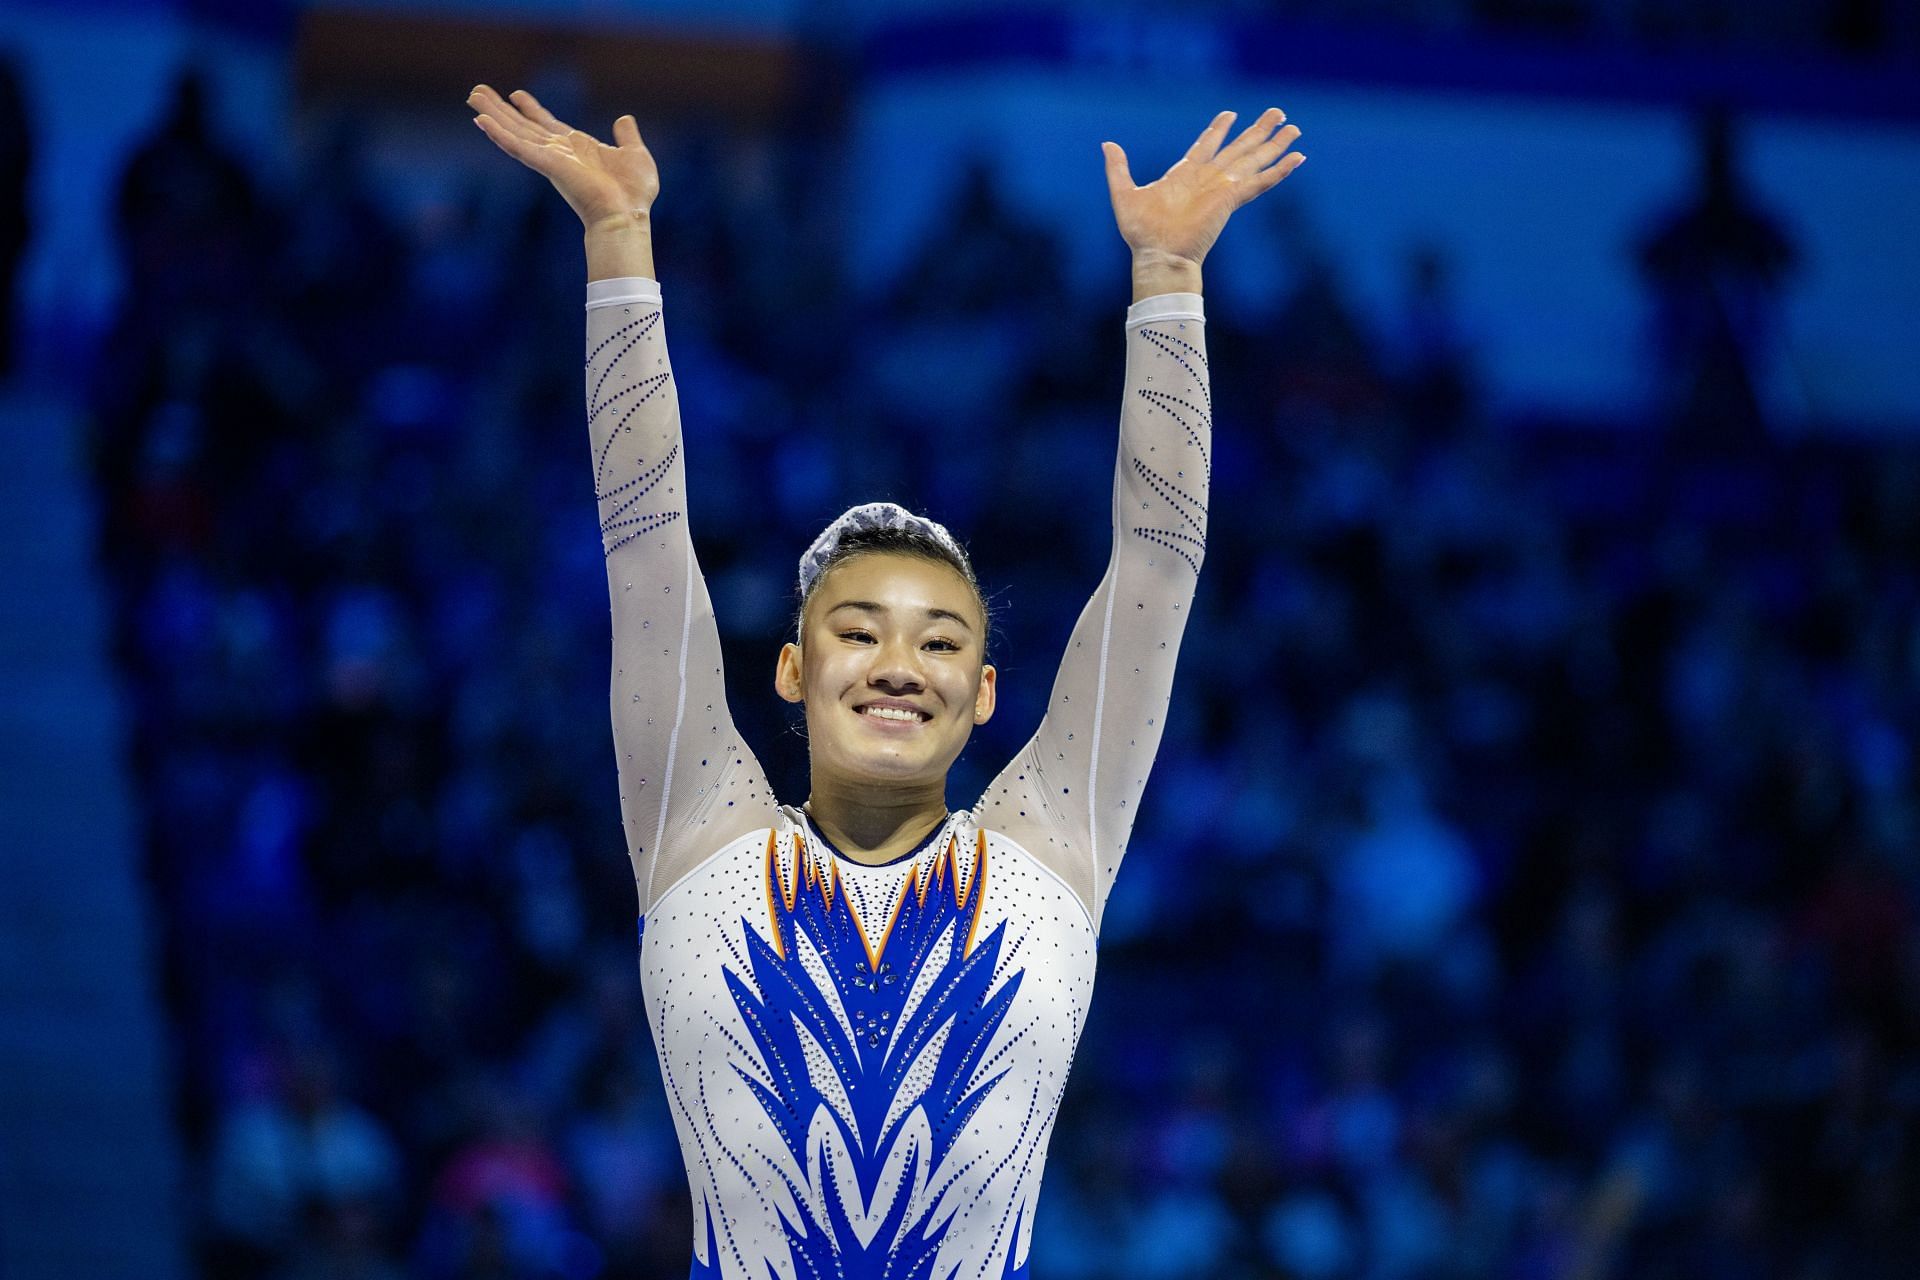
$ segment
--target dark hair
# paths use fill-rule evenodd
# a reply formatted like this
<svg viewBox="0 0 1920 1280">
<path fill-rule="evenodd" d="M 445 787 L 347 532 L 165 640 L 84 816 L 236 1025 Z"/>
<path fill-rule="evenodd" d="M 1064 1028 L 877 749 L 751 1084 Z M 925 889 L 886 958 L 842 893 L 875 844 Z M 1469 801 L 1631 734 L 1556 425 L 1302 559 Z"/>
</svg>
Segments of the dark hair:
<svg viewBox="0 0 1920 1280">
<path fill-rule="evenodd" d="M 802 626 L 807 602 L 832 568 L 859 555 L 883 553 L 911 556 L 950 567 L 960 574 L 972 590 L 980 607 L 983 622 L 982 661 L 986 660 L 993 634 L 993 614 L 964 549 L 957 555 L 931 536 L 910 528 L 878 528 L 853 531 L 843 536 L 823 563 L 810 588 L 797 592 L 798 600 L 794 622 L 794 634 L 803 640 Z"/>
</svg>

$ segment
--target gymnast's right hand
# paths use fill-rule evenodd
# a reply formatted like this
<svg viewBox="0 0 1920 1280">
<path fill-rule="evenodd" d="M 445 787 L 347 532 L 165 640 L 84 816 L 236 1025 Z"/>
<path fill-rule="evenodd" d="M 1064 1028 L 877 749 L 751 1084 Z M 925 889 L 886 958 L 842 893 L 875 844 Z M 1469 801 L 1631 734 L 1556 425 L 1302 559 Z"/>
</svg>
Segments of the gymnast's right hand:
<svg viewBox="0 0 1920 1280">
<path fill-rule="evenodd" d="M 642 140 L 634 116 L 622 115 L 613 125 L 614 146 L 559 121 L 526 90 L 516 90 L 506 99 L 483 83 L 474 89 L 467 100 L 476 113 L 476 124 L 505 152 L 547 178 L 575 211 L 588 231 L 609 230 L 645 220 L 660 187 L 655 161 Z"/>
</svg>

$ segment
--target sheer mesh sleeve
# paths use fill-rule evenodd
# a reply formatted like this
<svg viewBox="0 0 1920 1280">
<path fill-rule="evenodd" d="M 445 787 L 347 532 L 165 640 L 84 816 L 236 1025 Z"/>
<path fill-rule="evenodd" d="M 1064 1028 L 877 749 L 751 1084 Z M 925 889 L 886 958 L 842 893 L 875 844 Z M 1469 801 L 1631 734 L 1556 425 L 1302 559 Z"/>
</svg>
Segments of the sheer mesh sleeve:
<svg viewBox="0 0 1920 1280">
<path fill-rule="evenodd" d="M 1080 896 L 1096 926 L 1126 846 L 1164 725 L 1178 650 L 1204 555 L 1211 448 L 1210 396 L 1200 295 L 1175 293 L 1145 299 L 1128 310 L 1126 372 L 1113 491 L 1113 550 L 1104 578 L 1077 620 L 1038 732 L 986 790 L 976 811 L 978 821 L 1019 841 Z"/>
<path fill-rule="evenodd" d="M 726 705 L 719 637 L 711 602 L 689 537 L 679 404 L 664 341 L 661 293 L 652 279 L 633 277 L 593 282 L 588 289 L 586 385 L 593 481 L 609 583 L 613 641 L 611 709 L 624 831 L 643 914 L 676 879 L 731 839 L 772 821 L 774 806 L 761 765 L 741 741 Z"/>
</svg>

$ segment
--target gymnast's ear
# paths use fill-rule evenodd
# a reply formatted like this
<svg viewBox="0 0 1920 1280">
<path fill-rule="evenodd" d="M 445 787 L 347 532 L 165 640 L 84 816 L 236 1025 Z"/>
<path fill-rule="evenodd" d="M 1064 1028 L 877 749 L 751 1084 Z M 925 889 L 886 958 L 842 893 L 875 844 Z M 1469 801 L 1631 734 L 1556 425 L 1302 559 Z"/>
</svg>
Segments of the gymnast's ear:
<svg viewBox="0 0 1920 1280">
<path fill-rule="evenodd" d="M 992 716 L 997 704 L 997 669 L 991 664 L 983 664 L 979 687 L 976 694 L 973 722 L 977 725 L 986 723 Z"/>
<path fill-rule="evenodd" d="M 802 653 L 799 645 L 793 642 L 785 642 L 777 658 L 774 683 L 776 691 L 781 698 L 790 703 L 804 702 L 804 684 L 802 672 Z"/>
</svg>

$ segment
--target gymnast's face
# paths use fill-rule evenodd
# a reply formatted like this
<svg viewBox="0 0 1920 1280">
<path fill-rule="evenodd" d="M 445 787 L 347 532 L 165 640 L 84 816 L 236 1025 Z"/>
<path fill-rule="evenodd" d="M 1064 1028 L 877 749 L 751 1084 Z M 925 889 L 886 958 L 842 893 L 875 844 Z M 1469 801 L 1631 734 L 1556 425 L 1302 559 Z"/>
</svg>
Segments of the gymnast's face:
<svg viewBox="0 0 1920 1280">
<path fill-rule="evenodd" d="M 801 643 L 783 645 L 776 671 L 776 689 L 787 702 L 804 702 L 813 773 L 854 780 L 942 783 L 976 725 L 987 722 L 994 710 L 996 670 L 984 662 L 984 621 L 975 591 L 954 568 L 913 556 L 871 551 L 834 564 L 814 587 L 802 620 Z M 911 714 L 882 713 L 876 704 L 904 704 Z"/>
</svg>

